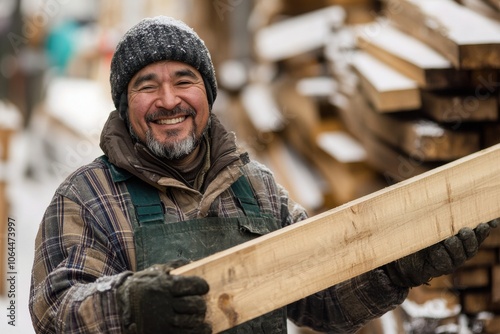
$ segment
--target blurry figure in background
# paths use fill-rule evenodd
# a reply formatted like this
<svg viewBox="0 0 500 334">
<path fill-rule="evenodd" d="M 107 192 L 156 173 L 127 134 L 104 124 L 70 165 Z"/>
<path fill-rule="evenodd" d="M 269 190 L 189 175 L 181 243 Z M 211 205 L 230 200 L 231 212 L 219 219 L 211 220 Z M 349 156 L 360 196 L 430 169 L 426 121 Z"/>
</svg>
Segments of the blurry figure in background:
<svg viewBox="0 0 500 334">
<path fill-rule="evenodd" d="M 112 112 L 102 132 L 101 145 L 105 155 L 76 171 L 61 184 L 46 211 L 37 236 L 29 307 L 37 333 L 210 333 L 212 328 L 205 320 L 206 305 L 203 297 L 210 289 L 201 277 L 172 276 L 169 271 L 179 266 L 305 219 L 307 215 L 304 209 L 288 197 L 287 191 L 277 184 L 269 170 L 251 159 L 236 143 L 235 134 L 226 131 L 211 110 L 217 95 L 217 83 L 210 55 L 203 42 L 193 30 L 181 22 L 166 16 L 142 20 L 127 32 L 118 45 L 112 59 L 110 81 L 116 110 Z M 226 333 L 286 333 L 286 318 L 301 326 L 332 333 L 354 333 L 370 320 L 380 316 L 403 302 L 410 288 L 424 284 L 434 277 L 450 273 L 474 255 L 497 221 L 480 224 L 476 229 L 461 229 L 457 235 L 431 247 L 310 296 L 231 329 Z"/>
</svg>

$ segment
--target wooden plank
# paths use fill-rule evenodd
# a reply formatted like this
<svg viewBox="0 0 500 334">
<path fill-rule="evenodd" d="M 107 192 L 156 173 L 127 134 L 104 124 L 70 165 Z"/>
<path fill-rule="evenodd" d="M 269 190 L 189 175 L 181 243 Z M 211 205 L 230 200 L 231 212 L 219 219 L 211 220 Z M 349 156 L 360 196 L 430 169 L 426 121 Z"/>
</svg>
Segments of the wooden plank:
<svg viewBox="0 0 500 334">
<path fill-rule="evenodd" d="M 256 83 L 245 86 L 241 94 L 242 103 L 244 107 L 248 117 L 255 129 L 261 133 L 271 133 L 281 131 L 285 125 L 285 121 L 279 107 L 276 102 L 272 93 L 270 85 Z"/>
<path fill-rule="evenodd" d="M 341 27 L 345 19 L 345 12 L 341 6 L 329 6 L 329 7 L 283 20 L 262 28 L 255 33 L 255 51 L 258 57 L 264 61 L 278 61 L 316 50 L 322 48 L 327 41 L 332 29 Z"/>
<path fill-rule="evenodd" d="M 450 0 L 401 0 L 397 10 L 387 11 L 390 18 L 397 23 L 398 28 L 416 37 L 435 49 L 452 62 L 456 68 L 465 69 L 494 68 L 500 68 L 500 31 L 500 23 L 485 17 L 473 11 Z"/>
<path fill-rule="evenodd" d="M 411 179 L 386 188 L 326 212 L 174 270 L 171 274 L 194 275 L 204 277 L 211 287 L 207 296 L 208 310 L 207 318 L 212 324 L 214 332 L 219 332 L 363 273 L 429 246 L 455 234 L 463 227 L 476 227 L 478 223 L 500 217 L 500 172 L 500 144 L 458 160 Z"/>
<path fill-rule="evenodd" d="M 367 160 L 369 164 L 379 171 L 390 185 L 396 181 L 401 181 L 420 174 L 438 166 L 439 164 L 426 162 L 422 161 L 417 158 L 410 157 L 403 153 L 384 143 L 373 135 L 367 127 L 366 122 L 359 118 L 356 111 L 364 108 L 363 100 L 358 96 L 353 96 L 349 102 L 349 106 L 340 110 L 340 116 L 348 129 L 363 145 L 367 153 Z"/>
<path fill-rule="evenodd" d="M 480 149 L 480 136 L 478 133 L 455 130 L 450 130 L 430 120 L 403 115 L 385 114 L 377 113 L 359 93 L 359 95 L 352 98 L 356 100 L 356 107 L 351 109 L 351 112 L 356 113 L 358 121 L 364 123 L 366 128 L 378 137 L 395 147 L 399 148 L 410 156 L 422 161 L 449 161 L 475 152 Z"/>
<path fill-rule="evenodd" d="M 459 270 L 454 273 L 454 277 L 455 287 L 458 289 L 463 289 L 476 288 L 487 287 L 490 283 L 490 275 L 489 268 L 483 267 L 474 268 L 464 269 Z"/>
<path fill-rule="evenodd" d="M 491 318 L 487 319 L 486 318 L 484 322 L 485 324 L 484 329 L 484 333 L 489 334 L 496 334 L 500 333 L 500 316 L 496 315 Z"/>
<path fill-rule="evenodd" d="M 419 109 L 421 106 L 421 99 L 419 89 L 417 83 L 404 75 L 383 63 L 367 53 L 362 52 L 358 52 L 353 55 L 352 65 L 359 77 L 361 86 L 364 91 L 371 102 L 379 112 L 389 112 Z"/>
<path fill-rule="evenodd" d="M 492 302 L 496 303 L 500 303 L 500 265 L 495 265 L 494 267 L 493 265 L 491 269 L 492 271 L 491 275 L 492 279 L 492 283 L 491 294 Z"/>
<path fill-rule="evenodd" d="M 500 21 L 500 1 L 498 0 L 487 0 L 458 0 L 459 3 L 482 15 L 495 20 Z M 495 1 L 498 8 L 495 8 Z"/>
<path fill-rule="evenodd" d="M 358 46 L 365 51 L 417 82 L 420 87 L 428 89 L 467 87 L 471 79 L 472 72 L 468 71 L 455 69 L 450 61 L 426 44 L 408 34 L 404 33 L 389 23 L 385 22 L 375 22 L 370 24 L 359 26 L 356 31 Z"/>
<path fill-rule="evenodd" d="M 472 314 L 476 314 L 482 312 L 488 312 L 494 311 L 495 306 L 492 302 L 490 292 L 484 291 L 486 292 L 463 292 L 463 300 L 462 304 L 464 313 Z"/>
<path fill-rule="evenodd" d="M 445 92 L 441 93 L 428 91 L 422 91 L 422 108 L 423 112 L 439 122 L 450 122 L 455 123 L 485 121 L 498 121 L 499 105 L 498 100 L 496 96 L 490 94 L 484 97 L 478 98 L 475 92 L 459 94 L 455 92 Z"/>
</svg>

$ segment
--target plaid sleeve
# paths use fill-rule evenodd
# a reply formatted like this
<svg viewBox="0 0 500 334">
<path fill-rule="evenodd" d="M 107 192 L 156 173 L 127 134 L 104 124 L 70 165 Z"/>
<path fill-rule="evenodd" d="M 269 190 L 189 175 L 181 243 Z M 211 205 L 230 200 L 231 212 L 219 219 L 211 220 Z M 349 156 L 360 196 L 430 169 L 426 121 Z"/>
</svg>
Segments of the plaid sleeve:
<svg viewBox="0 0 500 334">
<path fill-rule="evenodd" d="M 307 326 L 316 330 L 331 333 L 354 333 L 371 320 L 381 316 L 403 302 L 408 293 L 408 289 L 394 286 L 389 279 L 381 269 L 376 269 L 326 289 L 296 302 L 287 307 L 288 317 L 299 326 Z"/>
<path fill-rule="evenodd" d="M 131 265 L 120 250 L 127 248 L 127 239 L 132 240 L 131 232 L 117 232 L 115 224 L 124 220 L 119 215 L 125 214 L 119 209 L 109 204 L 117 201 L 102 201 L 103 196 L 114 196 L 110 191 L 100 191 L 98 187 L 81 187 L 82 182 L 90 185 L 90 178 L 75 181 L 64 190 L 59 189 L 46 211 L 37 235 L 35 245 L 35 257 L 33 266 L 29 307 L 34 327 L 37 333 L 122 333 L 122 328 L 115 295 L 116 288 L 130 273 Z M 76 191 L 67 190 L 80 181 L 80 189 L 94 189 L 94 193 L 83 196 Z"/>
</svg>

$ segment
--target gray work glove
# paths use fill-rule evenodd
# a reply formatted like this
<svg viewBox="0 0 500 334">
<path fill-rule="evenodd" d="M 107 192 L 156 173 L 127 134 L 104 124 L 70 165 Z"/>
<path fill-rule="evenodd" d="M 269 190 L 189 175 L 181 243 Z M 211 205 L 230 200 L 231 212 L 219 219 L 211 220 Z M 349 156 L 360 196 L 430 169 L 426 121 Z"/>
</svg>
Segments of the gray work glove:
<svg viewBox="0 0 500 334">
<path fill-rule="evenodd" d="M 498 220 L 496 219 L 486 223 L 482 223 L 474 229 L 468 228 L 462 228 L 456 235 L 446 239 L 441 242 L 395 261 L 388 264 L 383 267 L 391 280 L 394 284 L 403 287 L 415 287 L 427 283 L 434 277 L 450 274 L 465 262 L 476 254 L 480 245 L 486 238 L 489 234 L 491 229 L 498 226 Z"/>
<path fill-rule="evenodd" d="M 186 261 L 180 260 L 168 264 L 156 265 L 135 273 L 127 278 L 117 289 L 118 302 L 126 333 L 140 334 L 145 333 L 211 333 L 211 327 L 205 321 L 206 303 L 203 297 L 209 290 L 209 286 L 205 280 L 196 276 L 188 276 L 170 275 L 170 271 L 187 263 Z"/>
</svg>

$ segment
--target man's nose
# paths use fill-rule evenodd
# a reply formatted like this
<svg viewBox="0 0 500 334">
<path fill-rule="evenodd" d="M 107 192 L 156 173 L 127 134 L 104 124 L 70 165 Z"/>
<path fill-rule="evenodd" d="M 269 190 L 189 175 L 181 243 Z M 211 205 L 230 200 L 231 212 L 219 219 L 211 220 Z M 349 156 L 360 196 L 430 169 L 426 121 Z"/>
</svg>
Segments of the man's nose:
<svg viewBox="0 0 500 334">
<path fill-rule="evenodd" d="M 170 84 L 166 84 L 162 85 L 157 98 L 155 102 L 155 106 L 161 108 L 167 109 L 168 110 L 172 110 L 172 109 L 180 104 L 181 100 L 174 87 Z"/>
</svg>

